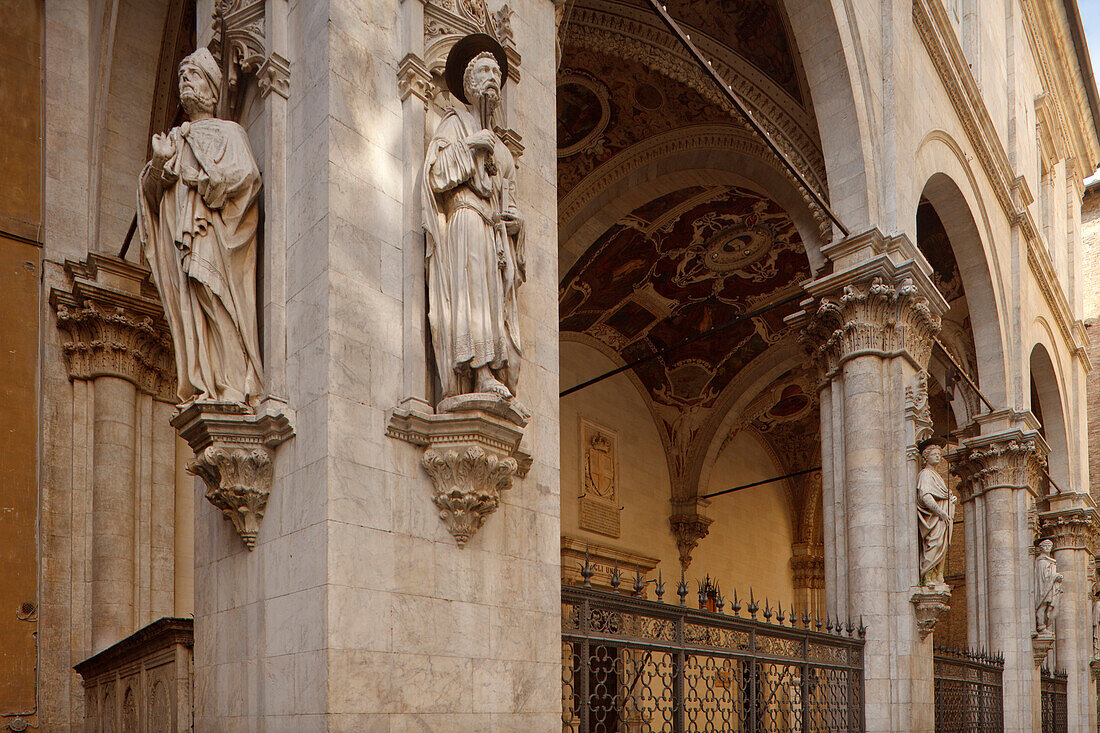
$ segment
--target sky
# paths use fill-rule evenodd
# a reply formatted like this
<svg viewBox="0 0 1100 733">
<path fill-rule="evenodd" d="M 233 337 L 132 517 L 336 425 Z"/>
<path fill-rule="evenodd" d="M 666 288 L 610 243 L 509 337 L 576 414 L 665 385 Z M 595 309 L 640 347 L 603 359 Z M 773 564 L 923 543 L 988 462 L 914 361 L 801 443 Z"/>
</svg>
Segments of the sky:
<svg viewBox="0 0 1100 733">
<path fill-rule="evenodd" d="M 1094 77 L 1100 76 L 1100 0 L 1078 0 L 1079 11 L 1083 22 L 1087 44 L 1089 48 Z"/>
</svg>

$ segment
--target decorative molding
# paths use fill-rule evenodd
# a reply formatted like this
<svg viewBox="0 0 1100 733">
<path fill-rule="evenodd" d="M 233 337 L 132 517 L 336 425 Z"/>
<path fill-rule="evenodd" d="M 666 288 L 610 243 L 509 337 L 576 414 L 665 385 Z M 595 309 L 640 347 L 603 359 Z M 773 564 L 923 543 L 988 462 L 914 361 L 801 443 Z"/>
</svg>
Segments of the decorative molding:
<svg viewBox="0 0 1100 733">
<path fill-rule="evenodd" d="M 203 479 L 206 488 L 205 497 L 231 522 L 247 548 L 253 551 L 272 486 L 274 449 L 294 434 L 283 403 L 268 397 L 256 413 L 237 403 L 195 401 L 181 407 L 169 422 L 188 443 L 197 457 L 186 467 L 189 472 Z"/>
<path fill-rule="evenodd" d="M 928 365 L 933 337 L 941 328 L 940 316 L 933 312 L 926 297 L 921 294 L 911 277 L 905 276 L 892 281 L 877 275 L 867 284 L 845 284 L 841 296 L 820 297 L 814 314 L 800 336 L 800 340 L 807 344 L 822 380 L 830 379 L 848 359 L 865 354 L 887 356 L 905 353 L 922 369 Z"/>
<path fill-rule="evenodd" d="M 923 369 L 917 372 L 917 382 L 915 386 L 906 386 L 905 391 L 905 416 L 914 423 L 914 440 L 915 444 L 931 436 L 933 429 L 933 422 L 930 410 L 928 391 L 928 373 Z"/>
<path fill-rule="evenodd" d="M 224 28 L 224 45 L 229 54 L 228 75 L 228 88 L 222 90 L 219 116 L 235 120 L 243 95 L 239 80 L 242 75 L 254 74 L 262 97 L 266 98 L 272 92 L 289 99 L 290 87 L 290 63 L 284 56 L 268 48 L 266 8 L 267 0 L 215 0 L 212 28 L 214 32 L 208 47 L 224 66 L 222 33 Z"/>
<path fill-rule="evenodd" d="M 487 517 L 499 507 L 501 492 L 512 488 L 512 479 L 518 470 L 517 461 L 512 457 L 503 458 L 487 453 L 478 445 L 469 445 L 453 450 L 438 451 L 428 448 L 420 461 L 432 479 L 435 490 L 433 501 L 439 509 L 441 519 L 461 548 L 480 529 Z"/>
<path fill-rule="evenodd" d="M 159 297 L 147 268 L 118 258 L 92 253 L 85 262 L 66 261 L 65 270 L 69 284 L 69 289 L 52 288 L 49 300 L 56 313 L 57 326 L 63 332 L 62 350 L 70 378 L 86 380 L 101 376 L 112 376 L 128 380 L 144 392 L 164 401 L 175 401 L 176 379 L 172 342 Z"/>
<path fill-rule="evenodd" d="M 460 412 L 433 413 L 428 403 L 412 398 L 403 401 L 391 414 L 386 431 L 387 436 L 424 448 L 421 464 L 432 480 L 434 489 L 433 498 L 441 519 L 462 548 L 483 525 L 485 519 L 499 507 L 501 492 L 512 488 L 513 477 L 526 475 L 532 463 L 531 457 L 519 448 L 526 420 L 519 424 L 511 417 L 468 406 Z"/>
<path fill-rule="evenodd" d="M 256 76 L 261 97 L 266 97 L 273 91 L 285 99 L 289 99 L 290 91 L 290 62 L 278 53 L 273 53 L 261 63 L 256 72 Z"/>
<path fill-rule="evenodd" d="M 961 448 L 949 456 L 953 474 L 960 478 L 957 488 L 964 503 L 994 488 L 1028 489 L 1035 497 L 1042 496 L 1043 472 L 1045 468 L 1048 450 L 1044 441 L 1037 431 L 1017 429 L 991 436 L 980 436 L 966 440 Z"/>
<path fill-rule="evenodd" d="M 671 530 L 676 540 L 681 566 L 684 571 L 688 569 L 692 559 L 691 555 L 698 545 L 699 541 L 707 536 L 713 519 L 702 514 L 701 510 L 710 504 L 704 499 L 693 497 L 682 500 L 672 499 L 672 511 L 669 521 Z"/>
<path fill-rule="evenodd" d="M 430 72 L 422 59 L 414 54 L 407 54 L 400 62 L 397 73 L 399 93 L 402 102 L 414 95 L 426 105 L 430 102 L 435 90 Z"/>
<path fill-rule="evenodd" d="M 923 586 L 917 586 L 912 588 L 911 602 L 914 606 L 918 631 L 923 642 L 933 631 L 939 617 L 951 608 L 949 604 L 951 595 L 950 588 L 944 585 L 936 588 L 930 588 Z"/>
<path fill-rule="evenodd" d="M 709 100 L 725 108 L 727 103 L 714 87 L 713 82 L 701 72 L 687 53 L 664 28 L 649 9 L 623 6 L 610 13 L 589 7 L 572 8 L 562 45 L 572 44 L 629 59 L 645 59 L 650 67 L 674 80 L 688 85 Z M 692 40 L 712 62 L 716 71 L 726 79 L 785 153 L 793 160 L 819 193 L 827 194 L 827 176 L 820 144 L 815 138 L 816 126 L 810 110 L 803 108 L 769 78 L 725 45 L 704 35 L 695 35 Z"/>
</svg>

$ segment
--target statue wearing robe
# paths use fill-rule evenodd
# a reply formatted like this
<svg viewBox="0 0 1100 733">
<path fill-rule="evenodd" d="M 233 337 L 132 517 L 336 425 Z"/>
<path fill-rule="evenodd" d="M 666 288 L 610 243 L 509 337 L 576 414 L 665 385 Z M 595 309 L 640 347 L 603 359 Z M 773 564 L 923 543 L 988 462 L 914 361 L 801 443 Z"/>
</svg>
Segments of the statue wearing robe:
<svg viewBox="0 0 1100 733">
<path fill-rule="evenodd" d="M 446 112 L 428 146 L 423 171 L 429 311 L 429 320 L 438 373 L 444 398 L 472 392 L 489 393 L 507 401 L 514 398 L 522 352 L 518 319 L 517 291 L 526 278 L 523 244 L 523 222 L 515 205 L 516 174 L 514 157 L 490 124 L 493 109 L 499 101 L 501 70 L 492 53 L 484 52 L 467 62 L 460 101 L 470 97 L 473 111 L 461 106 Z"/>
<path fill-rule="evenodd" d="M 920 573 L 922 585 L 931 587 L 944 585 L 943 575 L 947 552 L 950 545 L 955 507 L 957 499 L 953 496 L 934 466 L 942 461 L 942 448 L 937 445 L 931 445 L 922 452 L 925 463 L 917 478 L 917 506 L 920 538 L 921 542 Z"/>
<path fill-rule="evenodd" d="M 1039 545 L 1040 551 L 1035 561 L 1036 628 L 1039 633 L 1047 631 L 1053 623 L 1057 614 L 1062 587 L 1063 575 L 1057 571 L 1057 560 L 1052 556 L 1053 544 L 1052 540 L 1042 540 Z"/>
<path fill-rule="evenodd" d="M 162 300 L 174 344 L 179 398 L 183 403 L 197 399 L 243 403 L 252 403 L 262 390 L 256 311 L 256 274 L 258 207 L 261 179 L 245 130 L 235 122 L 213 118 L 222 72 L 205 47 L 185 59 L 180 65 L 180 96 L 189 121 L 153 139 L 154 156 L 141 173 L 138 196 L 138 224 L 143 250 Z"/>
</svg>

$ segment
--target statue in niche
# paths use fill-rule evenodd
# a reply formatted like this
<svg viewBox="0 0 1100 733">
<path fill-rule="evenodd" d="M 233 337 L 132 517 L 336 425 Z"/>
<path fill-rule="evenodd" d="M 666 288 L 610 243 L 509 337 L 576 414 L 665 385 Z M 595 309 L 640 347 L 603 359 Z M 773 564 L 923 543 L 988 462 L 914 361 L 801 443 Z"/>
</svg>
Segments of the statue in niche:
<svg viewBox="0 0 1100 733">
<path fill-rule="evenodd" d="M 1054 544 L 1051 539 L 1044 539 L 1039 544 L 1039 552 L 1035 562 L 1036 631 L 1040 634 L 1047 632 L 1051 629 L 1056 617 L 1060 603 L 1059 599 L 1062 592 L 1063 574 L 1057 571 L 1057 562 L 1052 555 Z"/>
<path fill-rule="evenodd" d="M 222 70 L 207 48 L 200 48 L 181 61 L 178 78 L 180 101 L 189 121 L 152 137 L 152 156 L 139 177 L 138 222 L 143 250 L 163 303 L 174 344 L 179 398 L 183 403 L 203 400 L 254 405 L 262 389 L 262 369 L 258 345 L 256 298 L 256 274 L 258 207 L 261 178 L 247 135 L 239 123 L 214 117 L 221 90 Z"/>
<path fill-rule="evenodd" d="M 438 408 L 443 412 L 462 407 L 461 395 L 477 393 L 481 400 L 506 404 L 520 415 L 527 413 L 515 399 L 521 353 L 516 292 L 526 279 L 524 251 L 524 220 L 516 206 L 516 171 L 513 155 L 493 127 L 493 117 L 501 102 L 502 87 L 507 77 L 508 61 L 503 47 L 488 34 L 473 34 L 458 40 L 448 55 L 445 72 L 447 87 L 459 104 L 446 112 L 428 145 L 423 173 L 430 328 L 443 398 Z"/>
<path fill-rule="evenodd" d="M 1092 600 L 1092 660 L 1100 660 L 1100 580 L 1095 580 L 1093 584 L 1091 602 Z"/>
<path fill-rule="evenodd" d="M 924 465 L 917 477 L 917 506 L 920 538 L 921 542 L 920 569 L 921 585 L 930 588 L 946 588 L 944 573 L 947 553 L 950 543 L 957 499 L 951 492 L 935 467 L 943 461 L 943 451 L 947 442 L 941 438 L 933 437 L 922 441 L 918 445 Z"/>
</svg>

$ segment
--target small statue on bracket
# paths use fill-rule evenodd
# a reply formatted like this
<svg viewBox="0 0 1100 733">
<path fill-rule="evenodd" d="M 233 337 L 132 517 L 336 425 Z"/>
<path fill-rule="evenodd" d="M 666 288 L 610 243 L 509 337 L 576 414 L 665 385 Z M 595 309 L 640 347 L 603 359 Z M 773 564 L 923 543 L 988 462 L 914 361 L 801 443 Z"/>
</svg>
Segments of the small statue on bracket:
<svg viewBox="0 0 1100 733">
<path fill-rule="evenodd" d="M 442 396 L 438 411 L 446 412 L 477 407 L 501 413 L 525 425 L 529 413 L 515 398 L 521 355 L 517 291 L 527 278 L 524 250 L 524 220 L 516 204 L 516 165 L 511 152 L 494 128 L 493 117 L 501 102 L 503 85 L 507 77 L 508 59 L 503 47 L 488 34 L 478 33 L 463 37 L 453 46 L 446 61 L 445 78 L 450 94 L 460 103 L 446 112 L 427 147 L 423 178 L 427 242 L 428 314 Z"/>
<path fill-rule="evenodd" d="M 946 446 L 946 441 L 936 436 L 918 442 L 918 446 L 924 465 L 917 477 L 917 507 L 921 547 L 920 562 L 920 573 L 921 585 L 930 588 L 946 588 L 944 577 L 944 568 L 951 537 L 957 498 L 950 491 L 935 467 L 943 461 L 943 450 Z"/>
</svg>

